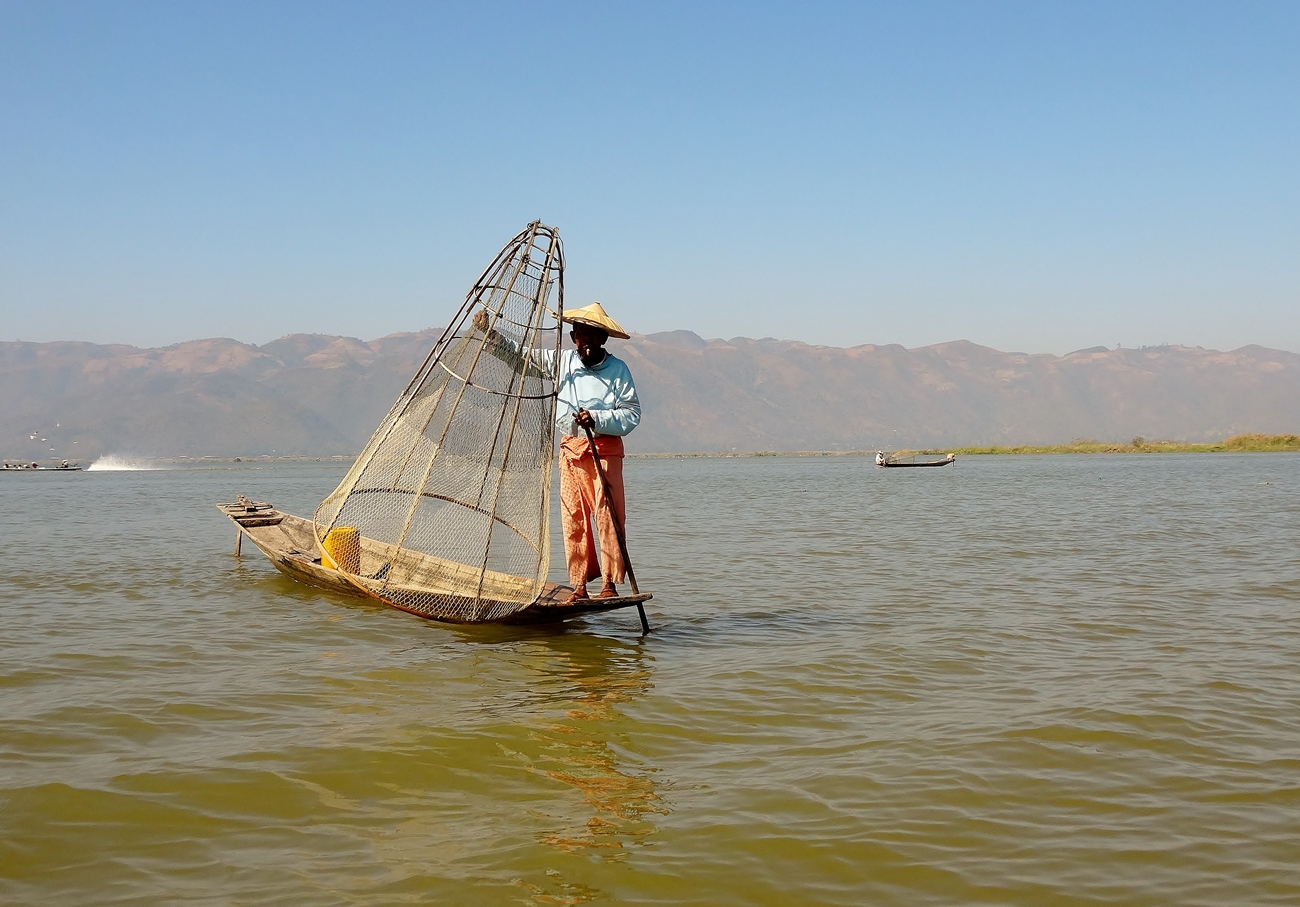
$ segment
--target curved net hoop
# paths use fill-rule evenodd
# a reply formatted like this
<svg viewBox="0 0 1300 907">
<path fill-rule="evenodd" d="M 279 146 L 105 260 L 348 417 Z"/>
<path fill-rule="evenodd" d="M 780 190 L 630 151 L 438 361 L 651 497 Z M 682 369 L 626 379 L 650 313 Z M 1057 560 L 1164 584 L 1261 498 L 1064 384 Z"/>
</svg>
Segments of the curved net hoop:
<svg viewBox="0 0 1300 907">
<path fill-rule="evenodd" d="M 471 622 L 502 619 L 534 603 L 542 593 L 550 561 L 548 526 L 556 394 L 555 372 L 561 336 L 559 316 L 563 306 L 563 252 L 557 231 L 535 221 L 506 245 L 481 276 L 411 382 L 389 412 L 337 489 L 321 503 L 315 514 L 315 531 L 325 559 L 365 590 L 399 608 L 443 620 Z M 474 325 L 476 314 L 486 312 L 491 330 L 486 333 Z M 558 292 L 555 307 L 546 304 L 553 286 Z"/>
</svg>

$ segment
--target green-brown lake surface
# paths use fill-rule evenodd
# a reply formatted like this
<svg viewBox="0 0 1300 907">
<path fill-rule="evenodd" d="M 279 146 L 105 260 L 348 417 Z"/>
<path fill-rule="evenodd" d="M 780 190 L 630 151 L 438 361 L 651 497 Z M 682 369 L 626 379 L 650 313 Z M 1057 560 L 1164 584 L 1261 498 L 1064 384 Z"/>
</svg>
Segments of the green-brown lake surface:
<svg viewBox="0 0 1300 907">
<path fill-rule="evenodd" d="M 234 558 L 234 530 L 211 505 L 243 493 L 306 516 L 344 473 L 342 463 L 0 475 L 0 905 L 390 905 L 411 904 L 917 905 L 1223 905 L 1300 903 L 1300 455 L 963 457 L 941 470 L 880 470 L 863 457 L 628 460 L 631 552 L 642 587 L 655 592 L 645 638 L 632 610 L 552 628 L 453 627 L 301 586 L 277 574 L 250 544 Z"/>
</svg>

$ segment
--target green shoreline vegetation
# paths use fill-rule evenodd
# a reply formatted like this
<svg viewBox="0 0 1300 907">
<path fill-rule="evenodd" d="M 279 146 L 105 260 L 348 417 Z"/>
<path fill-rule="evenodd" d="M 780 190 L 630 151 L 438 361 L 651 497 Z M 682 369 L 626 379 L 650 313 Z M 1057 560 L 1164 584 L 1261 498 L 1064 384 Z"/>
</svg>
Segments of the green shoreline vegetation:
<svg viewBox="0 0 1300 907">
<path fill-rule="evenodd" d="M 1022 445 L 938 448 L 910 450 L 912 454 L 933 455 L 953 454 L 967 456 L 1018 454 L 1195 453 L 1238 452 L 1300 452 L 1300 434 L 1273 435 L 1252 433 L 1235 435 L 1221 441 L 1200 443 L 1162 440 L 1150 440 L 1137 436 L 1127 442 L 1108 442 L 1089 439 L 1076 439 L 1066 444 L 1054 445 Z M 817 451 L 693 452 L 634 454 L 629 457 L 656 458 L 683 457 L 793 457 L 874 456 L 875 450 L 847 450 L 843 451 Z"/>
<path fill-rule="evenodd" d="M 1146 439 L 1138 436 L 1125 443 L 1103 442 L 1090 439 L 1075 439 L 1067 444 L 1046 446 L 1002 446 L 955 448 L 948 452 L 963 455 L 1018 454 L 1137 453 L 1204 453 L 1227 452 L 1300 452 L 1300 434 L 1272 435 L 1253 433 L 1234 435 L 1222 441 L 1198 443 Z"/>
</svg>

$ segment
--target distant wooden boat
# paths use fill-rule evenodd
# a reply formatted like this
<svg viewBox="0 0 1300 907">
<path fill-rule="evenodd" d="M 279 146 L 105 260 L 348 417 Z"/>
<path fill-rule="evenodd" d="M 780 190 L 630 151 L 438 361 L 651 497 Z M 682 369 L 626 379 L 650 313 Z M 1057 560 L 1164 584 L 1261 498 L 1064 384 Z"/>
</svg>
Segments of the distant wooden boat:
<svg viewBox="0 0 1300 907">
<path fill-rule="evenodd" d="M 930 454 L 910 454 L 905 452 L 890 454 L 886 454 L 882 451 L 878 451 L 876 457 L 876 464 L 881 467 L 895 468 L 940 467 L 955 462 L 955 454 L 938 455 Z"/>
<path fill-rule="evenodd" d="M 246 498 L 216 506 L 238 526 L 236 551 L 246 535 L 281 572 L 303 582 L 337 592 L 368 597 L 421 617 L 456 623 L 538 622 L 634 606 L 648 631 L 643 604 L 653 596 L 639 591 L 629 564 L 630 595 L 570 600 L 574 589 L 547 581 L 550 566 L 549 523 L 559 356 L 534 356 L 542 351 L 560 352 L 563 303 L 563 254 L 557 231 L 535 221 L 506 245 L 480 277 L 422 365 L 335 490 L 322 501 L 311 518 L 298 517 Z M 552 289 L 559 293 L 555 306 L 547 303 Z"/>
</svg>

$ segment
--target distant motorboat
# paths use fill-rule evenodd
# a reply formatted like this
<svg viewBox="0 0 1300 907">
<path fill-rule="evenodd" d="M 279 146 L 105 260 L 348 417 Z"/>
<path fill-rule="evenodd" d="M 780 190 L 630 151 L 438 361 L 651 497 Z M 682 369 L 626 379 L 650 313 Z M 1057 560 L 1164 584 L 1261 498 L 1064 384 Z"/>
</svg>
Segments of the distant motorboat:
<svg viewBox="0 0 1300 907">
<path fill-rule="evenodd" d="M 875 461 L 877 466 L 891 468 L 940 467 L 955 462 L 955 454 L 930 454 L 914 453 L 905 451 L 887 454 L 883 451 L 877 451 Z"/>
</svg>

